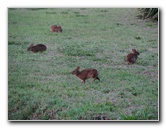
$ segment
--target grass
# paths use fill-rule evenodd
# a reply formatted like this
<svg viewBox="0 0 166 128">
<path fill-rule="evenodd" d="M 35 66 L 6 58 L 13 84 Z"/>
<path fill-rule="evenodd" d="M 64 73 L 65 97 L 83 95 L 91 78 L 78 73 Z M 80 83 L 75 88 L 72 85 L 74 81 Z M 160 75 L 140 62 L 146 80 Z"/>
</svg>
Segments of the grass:
<svg viewBox="0 0 166 128">
<path fill-rule="evenodd" d="M 59 8 L 55 9 L 51 8 L 9 8 L 8 11 L 8 95 L 8 119 L 11 120 L 158 120 L 158 95 L 158 46 L 158 28 L 157 24 L 149 25 L 145 21 L 136 19 L 138 9 L 129 9 L 87 8 Z M 88 79 L 84 85 L 74 76 L 69 73 L 79 65 L 81 69 L 88 68 L 96 68 L 99 72 L 99 77 L 101 82 L 95 81 Z M 137 62 L 133 65 L 127 65 L 125 62 L 125 56 L 130 53 L 132 48 L 136 48 L 140 53 Z M 27 51 L 27 47 L 32 43 L 35 44 L 44 43 L 47 47 L 47 51 L 40 53 L 32 53 Z M 63 33 L 52 33 L 48 30 L 52 24 L 62 25 Z"/>
</svg>

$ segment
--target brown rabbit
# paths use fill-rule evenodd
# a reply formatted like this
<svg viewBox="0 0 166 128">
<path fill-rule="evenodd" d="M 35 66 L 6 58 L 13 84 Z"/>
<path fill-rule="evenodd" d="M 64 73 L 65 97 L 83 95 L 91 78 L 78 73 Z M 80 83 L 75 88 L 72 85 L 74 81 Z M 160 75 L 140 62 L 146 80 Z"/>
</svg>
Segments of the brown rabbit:
<svg viewBox="0 0 166 128">
<path fill-rule="evenodd" d="M 80 68 L 78 65 L 77 68 L 71 72 L 74 76 L 75 74 L 80 80 L 81 78 L 82 83 L 85 83 L 85 80 L 89 78 L 94 78 L 94 82 L 97 78 L 100 82 L 100 79 L 98 77 L 98 71 L 96 69 L 88 68 L 90 69 L 85 69 L 81 71 L 80 70 L 79 72 Z"/>
<path fill-rule="evenodd" d="M 128 65 L 130 63 L 133 64 L 136 62 L 137 58 L 137 57 L 140 53 L 137 51 L 135 50 L 137 49 L 132 49 L 133 53 L 131 53 L 126 56 L 126 61 Z"/>
<path fill-rule="evenodd" d="M 50 27 L 50 32 L 62 32 L 62 30 L 61 26 L 53 25 Z"/>
<path fill-rule="evenodd" d="M 36 52 L 41 52 L 46 51 L 47 47 L 46 46 L 42 44 L 38 44 L 34 46 L 32 43 L 28 48 L 28 49 L 26 50 L 31 51 L 35 53 Z"/>
</svg>

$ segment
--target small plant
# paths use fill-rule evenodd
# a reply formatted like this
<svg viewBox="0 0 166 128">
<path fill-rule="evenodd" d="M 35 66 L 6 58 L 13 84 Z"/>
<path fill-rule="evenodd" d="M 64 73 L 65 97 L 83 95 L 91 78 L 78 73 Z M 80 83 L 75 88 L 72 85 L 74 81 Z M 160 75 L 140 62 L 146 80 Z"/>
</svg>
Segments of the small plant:
<svg viewBox="0 0 166 128">
<path fill-rule="evenodd" d="M 139 8 L 139 10 L 141 13 L 141 15 L 136 16 L 143 19 L 145 19 L 149 18 L 153 20 L 158 21 L 158 8 Z"/>
<path fill-rule="evenodd" d="M 148 22 L 147 21 L 146 26 L 153 26 L 152 22 Z"/>
<path fill-rule="evenodd" d="M 121 115 L 121 119 L 124 120 L 136 120 L 136 117 L 133 115 Z"/>
<path fill-rule="evenodd" d="M 133 37 L 137 40 L 140 40 L 142 38 L 138 36 Z"/>
</svg>

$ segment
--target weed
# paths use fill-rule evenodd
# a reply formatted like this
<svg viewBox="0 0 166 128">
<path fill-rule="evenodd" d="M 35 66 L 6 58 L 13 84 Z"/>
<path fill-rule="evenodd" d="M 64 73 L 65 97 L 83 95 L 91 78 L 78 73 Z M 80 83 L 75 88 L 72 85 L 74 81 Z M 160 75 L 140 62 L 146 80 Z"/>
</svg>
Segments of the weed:
<svg viewBox="0 0 166 128">
<path fill-rule="evenodd" d="M 137 36 L 136 36 L 134 37 L 136 40 L 140 40 L 142 38 Z"/>
<path fill-rule="evenodd" d="M 147 21 L 146 26 L 153 26 L 153 23 L 152 22 L 148 22 Z"/>
</svg>

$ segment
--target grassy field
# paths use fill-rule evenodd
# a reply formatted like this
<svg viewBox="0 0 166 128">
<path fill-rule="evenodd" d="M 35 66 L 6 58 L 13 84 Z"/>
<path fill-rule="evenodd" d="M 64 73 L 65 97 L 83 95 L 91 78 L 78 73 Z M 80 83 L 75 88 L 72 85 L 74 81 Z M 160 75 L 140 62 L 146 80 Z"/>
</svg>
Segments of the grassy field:
<svg viewBox="0 0 166 128">
<path fill-rule="evenodd" d="M 60 8 L 54 9 L 32 8 L 26 9 L 22 8 L 18 9 L 11 7 L 8 11 L 8 119 L 11 120 L 159 120 L 158 109 L 158 89 L 158 65 L 158 46 L 158 24 L 148 21 L 135 18 L 139 13 L 137 9 L 96 8 L 91 9 L 81 8 Z M 82 69 L 87 68 L 94 68 L 98 70 L 101 82 L 95 81 L 88 79 L 84 85 L 80 80 L 70 73 L 74 69 L 79 65 Z M 125 61 L 125 56 L 130 53 L 132 48 L 136 48 L 140 53 L 136 64 L 132 65 L 127 65 Z M 40 53 L 27 52 L 27 48 L 31 43 L 36 44 L 41 43 L 47 45 L 47 51 Z M 62 25 L 63 33 L 51 33 L 49 30 L 52 24 Z"/>
</svg>

